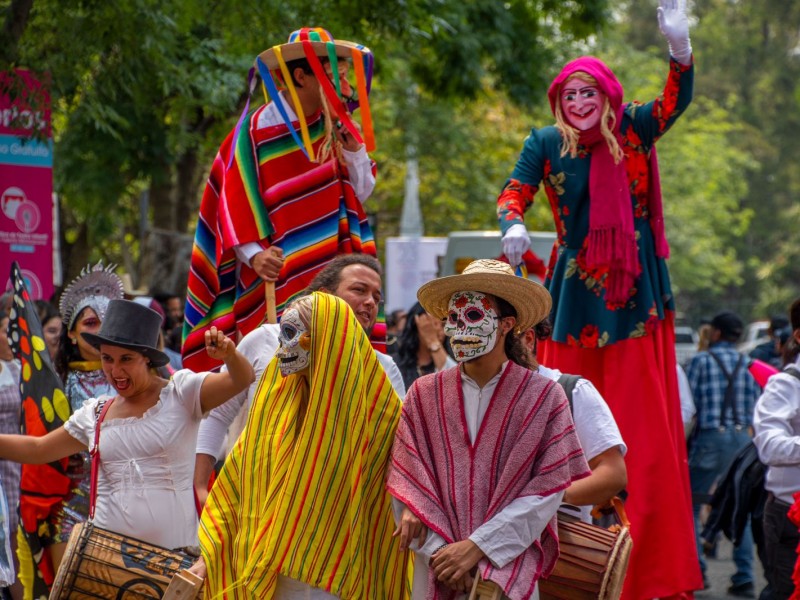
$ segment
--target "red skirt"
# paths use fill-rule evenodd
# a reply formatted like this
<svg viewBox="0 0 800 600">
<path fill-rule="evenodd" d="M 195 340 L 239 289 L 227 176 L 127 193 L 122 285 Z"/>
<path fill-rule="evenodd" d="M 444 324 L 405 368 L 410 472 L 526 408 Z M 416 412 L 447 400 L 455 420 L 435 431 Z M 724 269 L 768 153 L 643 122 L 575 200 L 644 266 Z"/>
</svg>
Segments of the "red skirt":
<svg viewBox="0 0 800 600">
<path fill-rule="evenodd" d="M 669 312 L 653 333 L 596 349 L 578 348 L 548 340 L 540 346 L 539 357 L 543 365 L 588 378 L 602 394 L 612 411 L 628 449 L 625 459 L 628 476 L 626 511 L 631 523 L 633 547 L 623 595 L 624 600 L 664 598 L 703 588 L 695 541 L 686 446 L 681 416 L 677 382 L 673 315 Z"/>
</svg>

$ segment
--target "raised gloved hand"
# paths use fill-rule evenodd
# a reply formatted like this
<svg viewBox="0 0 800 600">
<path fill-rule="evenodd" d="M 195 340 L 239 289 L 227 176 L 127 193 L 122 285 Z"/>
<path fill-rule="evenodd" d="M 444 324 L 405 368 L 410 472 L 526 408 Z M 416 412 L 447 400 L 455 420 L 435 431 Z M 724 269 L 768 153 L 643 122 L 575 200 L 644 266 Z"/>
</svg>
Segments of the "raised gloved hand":
<svg viewBox="0 0 800 600">
<path fill-rule="evenodd" d="M 522 255 L 529 249 L 531 244 L 529 235 L 524 225 L 520 223 L 516 223 L 509 228 L 502 239 L 503 252 L 512 267 L 515 267 L 522 262 Z"/>
<path fill-rule="evenodd" d="M 668 42 L 670 54 L 680 63 L 685 65 L 691 62 L 692 50 L 689 35 L 689 25 L 686 10 L 686 0 L 660 0 L 657 12 L 659 27 Z"/>
</svg>

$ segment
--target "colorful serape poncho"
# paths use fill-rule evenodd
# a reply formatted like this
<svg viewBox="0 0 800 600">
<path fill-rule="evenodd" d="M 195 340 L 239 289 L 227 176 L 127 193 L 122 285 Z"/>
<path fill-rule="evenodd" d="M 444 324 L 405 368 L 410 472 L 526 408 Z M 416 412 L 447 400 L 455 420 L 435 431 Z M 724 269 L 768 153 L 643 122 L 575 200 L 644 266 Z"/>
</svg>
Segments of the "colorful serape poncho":
<svg viewBox="0 0 800 600">
<path fill-rule="evenodd" d="M 590 474 L 576 434 L 567 400 L 562 389 L 551 381 L 509 361 L 496 388 L 473 444 L 466 423 L 459 366 L 417 379 L 406 398 L 392 453 L 387 482 L 389 492 L 404 503 L 426 525 L 450 543 L 464 540 L 517 498 L 534 495 L 547 496 L 565 489 L 572 481 Z M 558 556 L 557 520 L 554 515 L 538 541 L 503 568 L 496 568 L 484 557 L 478 565 L 481 576 L 498 584 L 512 600 L 528 599 L 532 596 L 537 581 L 551 572 Z M 428 583 L 428 599 L 453 599 L 459 594 L 436 580 L 431 568 Z"/>
<path fill-rule="evenodd" d="M 400 552 L 397 538 L 392 537 L 394 525 L 389 496 L 384 487 L 386 466 L 402 406 L 361 327 L 345 302 L 327 294 L 315 293 L 311 333 L 311 353 L 308 377 L 296 374 L 283 377 L 274 359 L 263 374 L 245 428 L 224 465 L 205 506 L 200 525 L 200 543 L 208 570 L 205 598 L 273 598 L 278 574 L 325 590 L 343 599 L 407 599 L 409 552 Z"/>
<path fill-rule="evenodd" d="M 266 104 L 250 115 L 238 136 L 232 163 L 228 166 L 234 132 L 228 135 L 215 158 L 202 200 L 191 260 L 184 322 L 183 366 L 196 371 L 209 370 L 221 364 L 208 358 L 204 350 L 204 332 L 213 325 L 235 339 L 237 331 L 244 336 L 263 322 L 266 309 L 264 283 L 248 265 L 241 264 L 238 274 L 234 246 L 259 241 L 265 248 L 274 244 L 283 250 L 285 261 L 275 288 L 277 316 L 281 314 L 287 301 L 305 289 L 316 273 L 338 254 L 361 252 L 376 255 L 374 240 L 365 214 L 342 165 L 335 158 L 320 164 L 309 161 L 284 124 L 258 128 L 259 117 Z M 325 116 L 320 112 L 307 121 L 313 147 L 317 156 L 325 139 Z"/>
</svg>

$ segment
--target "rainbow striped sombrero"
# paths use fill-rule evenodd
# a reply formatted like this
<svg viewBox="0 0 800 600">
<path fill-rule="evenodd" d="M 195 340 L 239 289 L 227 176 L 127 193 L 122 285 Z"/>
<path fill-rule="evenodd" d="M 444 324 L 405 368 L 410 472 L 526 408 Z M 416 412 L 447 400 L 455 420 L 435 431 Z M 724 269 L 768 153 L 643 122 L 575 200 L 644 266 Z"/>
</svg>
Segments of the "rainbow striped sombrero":
<svg viewBox="0 0 800 600">
<path fill-rule="evenodd" d="M 365 143 L 368 153 L 376 149 L 368 96 L 371 89 L 374 61 L 373 54 L 367 46 L 343 40 L 335 40 L 327 30 L 316 26 L 293 31 L 287 43 L 276 45 L 256 56 L 255 66 L 262 80 L 266 97 L 276 98 L 281 89 L 288 91 L 300 126 L 300 132 L 295 131 L 291 119 L 280 102 L 276 105 L 290 132 L 298 145 L 310 160 L 314 160 L 314 151 L 311 145 L 305 118 L 300 109 L 296 91 L 286 63 L 303 58 L 307 60 L 334 115 L 357 141 Z M 343 98 L 340 85 L 338 61 L 352 59 L 355 82 L 356 98 Z M 322 67 L 320 58 L 326 58 L 331 64 L 332 81 Z M 354 123 L 350 114 L 360 108 L 361 129 Z"/>
</svg>

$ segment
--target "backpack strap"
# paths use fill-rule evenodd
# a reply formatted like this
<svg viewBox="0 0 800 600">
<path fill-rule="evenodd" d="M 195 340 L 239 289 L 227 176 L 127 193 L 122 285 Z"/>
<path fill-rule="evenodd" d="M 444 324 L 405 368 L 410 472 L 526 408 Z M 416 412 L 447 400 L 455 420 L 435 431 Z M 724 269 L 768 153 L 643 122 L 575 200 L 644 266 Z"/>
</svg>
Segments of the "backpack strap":
<svg viewBox="0 0 800 600">
<path fill-rule="evenodd" d="M 566 374 L 562 374 L 556 382 L 563 388 L 568 400 L 570 411 L 572 415 L 573 411 L 573 392 L 577 382 L 582 378 L 578 375 Z"/>
<path fill-rule="evenodd" d="M 795 378 L 800 379 L 800 370 L 798 370 L 798 368 L 793 365 L 788 365 L 788 366 L 784 368 L 784 372 L 795 377 Z"/>
</svg>

